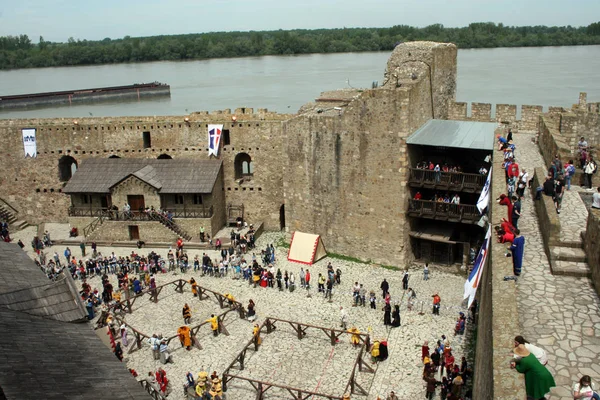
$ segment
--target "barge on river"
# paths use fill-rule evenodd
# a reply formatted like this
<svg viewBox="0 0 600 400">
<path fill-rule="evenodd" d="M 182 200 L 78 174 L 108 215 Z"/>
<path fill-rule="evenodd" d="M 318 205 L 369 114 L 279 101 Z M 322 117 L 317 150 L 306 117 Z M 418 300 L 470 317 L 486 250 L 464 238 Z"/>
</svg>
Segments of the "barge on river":
<svg viewBox="0 0 600 400">
<path fill-rule="evenodd" d="M 38 107 L 49 107 L 65 105 L 85 104 L 108 101 L 112 102 L 117 101 L 137 101 L 144 99 L 163 97 L 170 97 L 170 85 L 158 82 L 153 83 L 86 89 L 81 90 L 63 91 L 16 95 L 0 96 L 0 110 L 17 109 L 22 109 Z"/>
</svg>

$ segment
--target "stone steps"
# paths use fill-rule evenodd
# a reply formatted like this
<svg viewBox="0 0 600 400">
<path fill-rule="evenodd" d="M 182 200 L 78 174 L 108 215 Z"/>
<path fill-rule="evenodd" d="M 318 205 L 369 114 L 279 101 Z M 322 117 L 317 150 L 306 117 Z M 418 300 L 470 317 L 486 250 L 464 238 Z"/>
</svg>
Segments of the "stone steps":
<svg viewBox="0 0 600 400">
<path fill-rule="evenodd" d="M 580 262 L 560 260 L 555 260 L 551 262 L 552 270 L 553 275 L 565 275 L 577 277 L 591 277 L 591 272 L 587 263 L 585 262 Z"/>
<path fill-rule="evenodd" d="M 576 248 L 572 247 L 559 246 L 551 248 L 552 256 L 554 260 L 559 261 L 563 261 L 580 262 L 584 263 L 588 261 L 584 250 L 580 247 Z"/>
</svg>

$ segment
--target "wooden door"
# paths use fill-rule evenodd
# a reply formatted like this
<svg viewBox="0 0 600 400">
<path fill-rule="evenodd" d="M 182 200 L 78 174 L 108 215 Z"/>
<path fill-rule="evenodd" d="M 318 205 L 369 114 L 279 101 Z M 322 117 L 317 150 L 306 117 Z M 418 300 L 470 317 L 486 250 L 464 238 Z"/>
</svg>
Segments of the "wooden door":
<svg viewBox="0 0 600 400">
<path fill-rule="evenodd" d="M 128 226 L 129 230 L 129 234 L 130 240 L 139 240 L 140 236 L 139 235 L 139 226 L 135 225 L 132 225 Z"/>
<path fill-rule="evenodd" d="M 139 212 L 140 210 L 145 208 L 145 204 L 144 197 L 143 195 L 128 195 L 127 197 L 128 203 L 130 206 L 132 212 Z"/>
</svg>

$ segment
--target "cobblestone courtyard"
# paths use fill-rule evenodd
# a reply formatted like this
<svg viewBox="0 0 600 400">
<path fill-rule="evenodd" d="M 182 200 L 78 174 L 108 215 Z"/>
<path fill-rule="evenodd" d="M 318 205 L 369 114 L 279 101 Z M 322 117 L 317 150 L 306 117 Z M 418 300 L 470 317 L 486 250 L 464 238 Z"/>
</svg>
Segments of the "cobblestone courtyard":
<svg viewBox="0 0 600 400">
<path fill-rule="evenodd" d="M 421 346 L 426 339 L 432 345 L 444 335 L 450 338 L 454 354 L 458 362 L 463 355 L 463 336 L 453 337 L 455 322 L 459 312 L 464 310 L 462 298 L 465 275 L 447 271 L 447 267 L 430 266 L 430 280 L 424 281 L 420 265 L 409 270 L 411 278 L 409 284 L 417 292 L 417 300 L 412 312 L 406 309 L 407 299 L 403 297 L 402 272 L 371 265 L 328 258 L 308 267 L 312 274 L 310 295 L 299 287 L 299 273 L 302 264 L 287 262 L 287 248 L 276 248 L 276 268 L 295 273 L 297 289 L 293 292 L 279 291 L 275 288 L 254 288 L 245 281 L 230 278 L 203 277 L 193 271 L 182 274 L 178 271 L 156 275 L 157 286 L 180 278 L 188 280 L 193 276 L 200 286 L 222 293 L 229 292 L 245 306 L 250 298 L 254 300 L 259 324 L 268 316 L 331 328 L 340 327 L 340 305 L 348 311 L 349 327 L 356 326 L 363 332 L 369 332 L 372 340 L 386 339 L 388 343 L 389 359 L 376 365 L 376 374 L 358 374 L 357 381 L 369 391 L 368 399 L 384 398 L 393 389 L 401 399 L 420 398 L 425 392 L 422 377 Z M 256 379 L 270 380 L 274 369 L 278 371 L 272 378 L 277 382 L 287 384 L 298 381 L 305 383 L 307 389 L 329 391 L 340 394 L 348 380 L 356 356 L 345 355 L 344 347 L 350 348 L 347 337 L 341 337 L 344 342 L 332 349 L 326 337 L 299 341 L 295 335 L 278 334 L 272 338 L 263 333 L 265 346 L 260 351 L 260 366 L 253 367 L 251 362 L 247 372 L 256 371 Z M 225 324 L 231 336 L 221 335 L 213 337 L 208 326 L 201 328 L 198 337 L 204 349 L 185 351 L 175 339 L 170 345 L 175 363 L 164 365 L 153 359 L 149 345 L 145 342 L 141 350 L 125 355 L 127 366 L 136 370 L 142 376 L 163 366 L 172 382 L 172 392 L 168 399 L 182 399 L 185 375 L 189 370 L 195 375 L 203 368 L 221 374 L 252 336 L 252 323 L 241 319 L 233 312 L 226 317 Z M 160 296 L 158 304 L 150 304 L 148 295 L 135 303 L 133 314 L 124 316 L 126 321 L 145 334 L 161 333 L 165 336 L 172 336 L 183 322 L 181 311 L 185 302 L 191 305 L 193 314 L 191 326 L 202 323 L 211 312 L 220 313 L 220 308 L 214 300 L 194 301 L 190 287 L 186 285 L 183 295 L 167 288 Z M 383 304 L 379 287 L 384 277 L 389 283 L 393 303 L 400 303 L 402 327 L 386 328 L 383 324 Z M 342 270 L 341 285 L 334 287 L 333 302 L 329 302 L 315 289 L 318 272 L 325 273 L 328 261 Z M 377 293 L 377 310 L 366 307 L 352 307 L 352 285 L 358 281 Z M 265 233 L 258 241 L 258 249 L 277 242 L 282 235 L 277 233 Z M 236 383 L 228 396 L 230 400 L 249 398 L 241 383 Z M 431 314 L 432 294 L 439 291 L 442 301 L 442 307 L 439 317 Z M 103 254 L 130 255 L 132 248 L 98 248 Z M 15 233 L 15 238 L 29 242 L 32 232 L 24 231 Z M 100 279 L 96 277 L 89 280 L 92 287 L 101 289 Z M 152 250 L 166 256 L 167 249 L 143 249 L 143 255 Z M 47 251 L 62 254 L 65 246 L 56 246 Z M 285 369 L 277 365 L 288 366 L 287 360 L 303 367 Z M 187 253 L 190 259 L 203 251 L 191 250 Z M 110 275 L 111 284 L 117 288 L 116 276 Z M 267 398 L 278 398 L 276 392 L 269 392 Z M 209 255 L 215 259 L 218 253 L 210 250 Z M 74 255 L 80 256 L 79 249 L 72 248 Z M 317 333 L 308 331 L 312 337 Z"/>
</svg>

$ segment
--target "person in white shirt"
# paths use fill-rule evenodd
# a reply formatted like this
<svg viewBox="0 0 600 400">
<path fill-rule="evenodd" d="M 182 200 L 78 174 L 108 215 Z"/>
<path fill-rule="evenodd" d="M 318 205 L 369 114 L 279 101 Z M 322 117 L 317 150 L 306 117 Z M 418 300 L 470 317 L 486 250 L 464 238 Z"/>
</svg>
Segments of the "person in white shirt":
<svg viewBox="0 0 600 400">
<path fill-rule="evenodd" d="M 455 194 L 452 199 L 451 202 L 451 204 L 454 204 L 459 205 L 460 203 L 460 198 L 458 194 Z"/>
<path fill-rule="evenodd" d="M 535 356 L 541 364 L 545 366 L 548 362 L 547 354 L 544 350 L 532 344 L 521 336 L 516 336 L 514 340 L 516 348 L 519 344 L 523 344 L 527 350 Z M 515 354 L 514 358 L 521 358 Z"/>
<path fill-rule="evenodd" d="M 600 396 L 595 391 L 595 385 L 591 381 L 590 375 L 583 375 L 579 382 L 574 385 L 573 390 L 573 395 L 574 399 L 590 400 L 594 399 L 595 400 L 599 400 Z"/>
<path fill-rule="evenodd" d="M 598 187 L 597 190 L 597 192 L 592 195 L 592 208 L 599 209 L 600 209 L 600 187 Z"/>
</svg>

